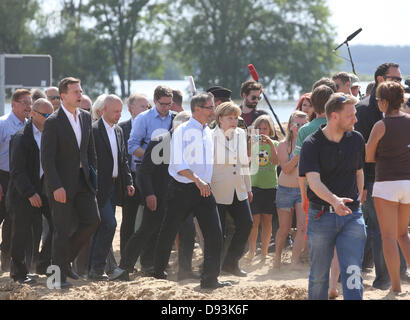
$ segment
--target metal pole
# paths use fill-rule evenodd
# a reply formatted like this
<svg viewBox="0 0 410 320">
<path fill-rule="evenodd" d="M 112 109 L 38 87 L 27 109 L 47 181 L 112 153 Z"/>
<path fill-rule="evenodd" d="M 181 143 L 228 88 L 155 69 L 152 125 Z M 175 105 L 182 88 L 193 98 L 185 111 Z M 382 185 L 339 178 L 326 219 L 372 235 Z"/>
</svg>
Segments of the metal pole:
<svg viewBox="0 0 410 320">
<path fill-rule="evenodd" d="M 5 55 L 0 55 L 0 116 L 5 114 Z"/>
</svg>

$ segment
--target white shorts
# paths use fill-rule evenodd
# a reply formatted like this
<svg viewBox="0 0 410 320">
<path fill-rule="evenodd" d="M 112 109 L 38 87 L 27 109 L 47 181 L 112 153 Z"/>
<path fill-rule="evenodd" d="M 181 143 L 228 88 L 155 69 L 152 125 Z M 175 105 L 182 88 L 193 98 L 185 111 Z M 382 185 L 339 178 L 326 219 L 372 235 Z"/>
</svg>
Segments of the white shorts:
<svg viewBox="0 0 410 320">
<path fill-rule="evenodd" d="M 396 202 L 404 204 L 410 204 L 410 180 L 399 180 L 397 181 L 388 181 L 376 182 L 374 183 L 372 196 L 384 199 L 389 201 Z"/>
</svg>

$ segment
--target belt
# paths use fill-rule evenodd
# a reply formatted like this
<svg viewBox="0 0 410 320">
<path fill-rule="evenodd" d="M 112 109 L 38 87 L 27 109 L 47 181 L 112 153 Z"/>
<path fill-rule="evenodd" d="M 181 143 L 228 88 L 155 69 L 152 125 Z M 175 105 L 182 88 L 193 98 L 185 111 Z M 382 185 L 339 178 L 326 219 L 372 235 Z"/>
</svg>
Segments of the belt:
<svg viewBox="0 0 410 320">
<path fill-rule="evenodd" d="M 335 213 L 335 209 L 330 205 L 322 205 L 311 202 L 309 204 L 311 208 L 316 210 L 320 210 L 324 212 Z M 352 206 L 350 205 L 345 205 L 348 207 L 353 211 L 357 211 L 359 208 L 359 206 L 357 205 Z"/>
</svg>

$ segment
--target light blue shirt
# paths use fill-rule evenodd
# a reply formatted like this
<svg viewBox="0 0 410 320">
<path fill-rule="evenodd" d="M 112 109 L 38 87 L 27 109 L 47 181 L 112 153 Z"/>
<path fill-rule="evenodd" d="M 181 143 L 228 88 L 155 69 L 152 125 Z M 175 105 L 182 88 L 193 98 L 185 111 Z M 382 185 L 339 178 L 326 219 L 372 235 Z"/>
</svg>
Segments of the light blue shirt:
<svg viewBox="0 0 410 320">
<path fill-rule="evenodd" d="M 132 163 L 131 170 L 135 171 L 135 160 L 140 161 L 143 159 L 141 158 L 137 158 L 132 154 L 140 147 L 145 150 L 147 146 L 151 139 L 156 137 L 164 133 L 168 132 L 171 126 L 172 118 L 172 114 L 170 111 L 165 117 L 161 117 L 156 108 L 154 107 L 141 113 L 132 121 L 132 128 L 130 133 L 130 137 L 128 141 L 128 152 L 132 157 Z"/>
<path fill-rule="evenodd" d="M 9 143 L 12 135 L 13 135 L 19 130 L 27 123 L 25 118 L 23 122 L 19 120 L 12 110 L 9 114 L 4 115 L 0 117 L 0 170 L 9 172 L 10 168 L 9 167 Z"/>
<path fill-rule="evenodd" d="M 179 182 L 184 183 L 193 183 L 192 181 L 177 173 L 189 169 L 205 182 L 210 183 L 212 178 L 214 159 L 214 144 L 211 130 L 207 125 L 203 126 L 202 124 L 192 117 L 191 117 L 189 121 L 182 124 L 174 131 L 171 142 L 170 162 L 168 170 L 170 175 Z"/>
</svg>

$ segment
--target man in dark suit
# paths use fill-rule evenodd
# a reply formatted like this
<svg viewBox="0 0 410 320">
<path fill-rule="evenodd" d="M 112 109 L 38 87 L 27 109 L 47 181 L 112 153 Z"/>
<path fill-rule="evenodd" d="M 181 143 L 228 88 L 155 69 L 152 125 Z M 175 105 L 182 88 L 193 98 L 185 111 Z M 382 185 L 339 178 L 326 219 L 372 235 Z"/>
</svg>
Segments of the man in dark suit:
<svg viewBox="0 0 410 320">
<path fill-rule="evenodd" d="M 79 109 L 82 96 L 80 80 L 73 78 L 65 78 L 59 82 L 59 90 L 62 102 L 61 107 L 45 121 L 41 145 L 41 160 L 44 171 L 46 185 L 51 208 L 54 228 L 52 256 L 53 263 L 59 267 L 61 272 L 61 288 L 70 287 L 71 283 L 67 282 L 67 276 L 78 280 L 78 275 L 71 270 L 71 263 L 77 255 L 82 246 L 87 242 L 96 230 L 100 221 L 96 198 L 95 172 L 96 164 L 96 156 L 91 124 L 91 115 L 86 111 Z"/>
<path fill-rule="evenodd" d="M 135 222 L 139 206 L 141 202 L 138 189 L 131 198 L 126 193 L 124 199 L 117 199 L 122 201 L 122 221 L 120 229 L 120 252 L 122 257 L 124 253 L 124 249 L 129 239 L 134 232 L 135 226 Z M 128 163 L 133 177 L 133 181 L 135 181 L 135 176 L 136 164 L 132 160 L 132 156 L 128 154 L 128 142 L 132 126 L 132 121 L 142 112 L 151 107 L 149 101 L 144 95 L 136 93 L 130 96 L 127 101 L 127 105 L 131 118 L 118 124 L 123 129 L 124 138 L 127 154 Z"/>
<path fill-rule="evenodd" d="M 25 261 L 25 252 L 32 226 L 36 223 L 41 225 L 42 217 L 43 213 L 51 225 L 51 220 L 48 202 L 44 193 L 43 184 L 43 170 L 40 163 L 40 150 L 41 137 L 44 123 L 47 117 L 53 112 L 53 105 L 45 99 L 41 98 L 36 101 L 32 107 L 31 118 L 26 125 L 13 136 L 10 142 L 10 179 L 7 197 L 7 206 L 11 213 L 12 228 L 11 245 L 11 270 L 10 275 L 13 280 L 26 284 L 32 284 L 36 282 L 34 279 L 28 276 L 28 261 Z M 43 245 L 43 249 L 41 257 L 46 261 L 47 267 L 50 263 L 51 253 L 51 238 Z"/>
<path fill-rule="evenodd" d="M 117 199 L 122 199 L 125 193 L 131 197 L 134 195 L 135 190 L 133 186 L 132 178 L 128 164 L 126 149 L 122 130 L 117 124 L 121 116 L 123 104 L 121 99 L 114 95 L 109 95 L 105 98 L 103 114 L 102 118 L 92 124 L 97 158 L 98 186 L 97 199 L 101 220 L 101 222 L 94 236 L 91 248 L 90 257 L 90 270 L 87 278 L 94 280 L 108 280 L 108 276 L 104 272 L 107 257 L 111 247 L 116 228 L 115 212 Z"/>
</svg>

